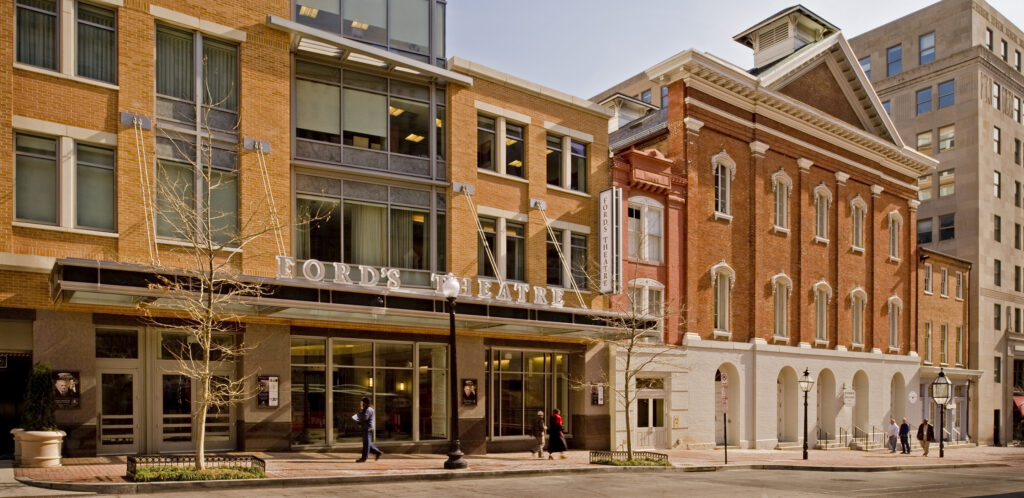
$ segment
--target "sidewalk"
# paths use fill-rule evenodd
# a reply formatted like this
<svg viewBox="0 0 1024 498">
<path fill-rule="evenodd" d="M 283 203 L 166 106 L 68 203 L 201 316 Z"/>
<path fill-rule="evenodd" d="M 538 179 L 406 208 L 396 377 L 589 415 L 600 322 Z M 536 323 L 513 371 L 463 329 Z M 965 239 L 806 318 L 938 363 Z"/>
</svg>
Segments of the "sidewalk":
<svg viewBox="0 0 1024 498">
<path fill-rule="evenodd" d="M 450 471 L 443 469 L 444 455 L 424 454 L 390 454 L 375 462 L 355 463 L 356 453 L 252 453 L 267 461 L 267 480 L 246 483 L 259 486 L 306 485 L 354 481 L 367 482 L 390 479 L 438 479 L 538 474 L 556 472 L 614 472 L 628 469 L 589 464 L 589 453 L 585 451 L 569 451 L 566 459 L 552 460 L 532 458 L 525 453 L 494 454 L 468 457 L 469 469 L 465 471 Z M 721 450 L 666 450 L 675 469 L 647 468 L 643 471 L 711 471 L 735 468 L 781 469 L 802 468 L 809 470 L 855 471 L 910 470 L 916 468 L 979 466 L 1015 466 L 1024 470 L 1024 448 L 979 447 L 951 449 L 939 460 L 937 447 L 925 458 L 918 452 L 913 455 L 851 451 L 811 451 L 809 461 L 803 461 L 801 451 L 753 450 L 729 450 L 729 466 L 723 465 L 724 455 Z M 103 492 L 131 492 L 144 489 L 124 479 L 125 457 L 66 458 L 64 467 L 48 469 L 14 468 L 14 474 L 20 481 L 50 488 L 45 494 L 54 494 L 54 489 Z M 227 486 L 228 481 L 204 481 L 193 486 L 205 488 Z M 177 489 L 189 483 L 172 483 Z"/>
</svg>

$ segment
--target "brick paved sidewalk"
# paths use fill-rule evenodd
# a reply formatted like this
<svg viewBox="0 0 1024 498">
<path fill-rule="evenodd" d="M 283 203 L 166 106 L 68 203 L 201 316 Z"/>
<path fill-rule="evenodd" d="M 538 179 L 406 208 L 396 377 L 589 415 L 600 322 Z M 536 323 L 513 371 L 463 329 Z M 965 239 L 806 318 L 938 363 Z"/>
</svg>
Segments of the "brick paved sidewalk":
<svg viewBox="0 0 1024 498">
<path fill-rule="evenodd" d="M 998 463 L 1024 467 L 1024 448 L 979 447 L 948 449 L 944 458 L 939 459 L 937 447 L 925 458 L 918 452 L 912 455 L 850 451 L 811 451 L 808 462 L 801 460 L 801 451 L 751 450 L 729 450 L 729 466 L 768 464 L 845 468 L 977 463 Z M 356 453 L 319 453 L 281 452 L 283 453 L 253 453 L 267 461 L 267 477 L 274 478 L 394 475 L 450 473 L 443 468 L 444 455 L 424 454 L 390 454 L 375 462 L 355 463 Z M 15 469 L 15 475 L 42 481 L 73 482 L 125 482 L 125 458 L 121 457 L 65 458 L 65 467 L 50 469 Z M 471 471 L 565 470 L 591 467 L 587 451 L 569 451 L 566 459 L 551 460 L 532 458 L 525 453 L 503 453 L 467 457 Z M 722 450 L 667 450 L 671 462 L 678 467 L 722 466 L 724 456 Z"/>
</svg>

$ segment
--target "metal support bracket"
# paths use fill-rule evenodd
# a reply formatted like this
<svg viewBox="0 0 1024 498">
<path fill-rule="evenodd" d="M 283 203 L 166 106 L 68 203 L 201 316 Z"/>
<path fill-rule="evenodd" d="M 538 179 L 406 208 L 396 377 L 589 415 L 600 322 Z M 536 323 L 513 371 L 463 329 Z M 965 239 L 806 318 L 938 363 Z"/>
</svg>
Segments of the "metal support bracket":
<svg viewBox="0 0 1024 498">
<path fill-rule="evenodd" d="M 546 201 L 541 199 L 537 199 L 531 198 L 529 202 L 529 207 L 547 211 L 546 210 Z"/>
<path fill-rule="evenodd" d="M 120 123 L 125 126 L 134 127 L 137 122 L 142 130 L 150 130 L 152 127 L 151 119 L 142 115 L 122 111 L 120 114 Z"/>
<path fill-rule="evenodd" d="M 462 183 L 456 182 L 452 182 L 453 193 L 464 193 L 470 195 L 475 195 L 475 188 L 473 185 Z"/>
<path fill-rule="evenodd" d="M 246 137 L 243 141 L 243 145 L 245 149 L 250 150 L 258 150 L 268 155 L 271 151 L 271 145 L 269 141 L 262 140 Z"/>
</svg>

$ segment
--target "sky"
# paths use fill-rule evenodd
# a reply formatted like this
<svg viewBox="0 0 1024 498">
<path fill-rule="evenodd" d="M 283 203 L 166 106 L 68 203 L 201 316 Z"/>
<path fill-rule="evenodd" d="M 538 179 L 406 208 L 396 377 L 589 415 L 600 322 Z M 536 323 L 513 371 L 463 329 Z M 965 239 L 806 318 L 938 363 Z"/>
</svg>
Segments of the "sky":
<svg viewBox="0 0 1024 498">
<path fill-rule="evenodd" d="M 778 11 L 796 4 L 798 0 L 447 0 L 447 57 L 457 56 L 580 97 L 589 98 L 675 54 L 689 48 L 711 53 L 745 68 L 752 66 L 753 56 L 749 49 L 732 40 L 733 36 Z M 931 4 L 934 0 L 803 0 L 803 5 L 841 29 L 846 37 L 850 38 Z M 1024 28 L 1024 0 L 988 0 L 989 4 L 1018 26 Z"/>
</svg>

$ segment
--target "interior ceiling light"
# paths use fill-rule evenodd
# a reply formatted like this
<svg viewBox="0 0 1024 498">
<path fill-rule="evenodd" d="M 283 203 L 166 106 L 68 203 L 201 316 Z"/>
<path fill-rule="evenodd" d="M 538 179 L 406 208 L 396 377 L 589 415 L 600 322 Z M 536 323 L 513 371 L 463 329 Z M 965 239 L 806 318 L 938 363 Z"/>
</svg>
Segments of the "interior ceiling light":
<svg viewBox="0 0 1024 498">
<path fill-rule="evenodd" d="M 410 133 L 406 138 L 405 136 L 405 140 L 417 143 L 421 142 L 425 137 L 414 133 Z"/>
<path fill-rule="evenodd" d="M 517 159 L 518 160 L 514 160 L 508 163 L 509 166 L 516 167 L 521 167 L 523 162 Z"/>
<path fill-rule="evenodd" d="M 507 145 L 505 146 L 511 146 L 517 143 L 519 141 L 518 140 L 511 138 L 506 138 L 505 144 Z"/>
<path fill-rule="evenodd" d="M 305 6 L 300 7 L 299 15 L 315 19 L 318 15 L 319 9 L 313 7 Z"/>
<path fill-rule="evenodd" d="M 369 24 L 368 23 L 364 23 L 354 20 L 353 20 L 351 24 L 351 27 L 356 29 L 365 30 L 369 28 Z"/>
<path fill-rule="evenodd" d="M 441 118 L 437 118 L 436 117 L 435 122 L 437 128 L 442 128 L 443 126 L 443 122 Z"/>
<path fill-rule="evenodd" d="M 547 149 L 545 153 L 546 155 L 550 154 L 555 151 L 548 149 Z"/>
<path fill-rule="evenodd" d="M 396 117 L 399 116 L 405 112 L 405 110 L 401 108 L 398 108 L 393 106 L 389 106 L 389 114 Z"/>
<path fill-rule="evenodd" d="M 412 216 L 412 220 L 416 223 L 424 223 L 425 221 L 425 215 L 423 214 L 415 214 Z"/>
</svg>

